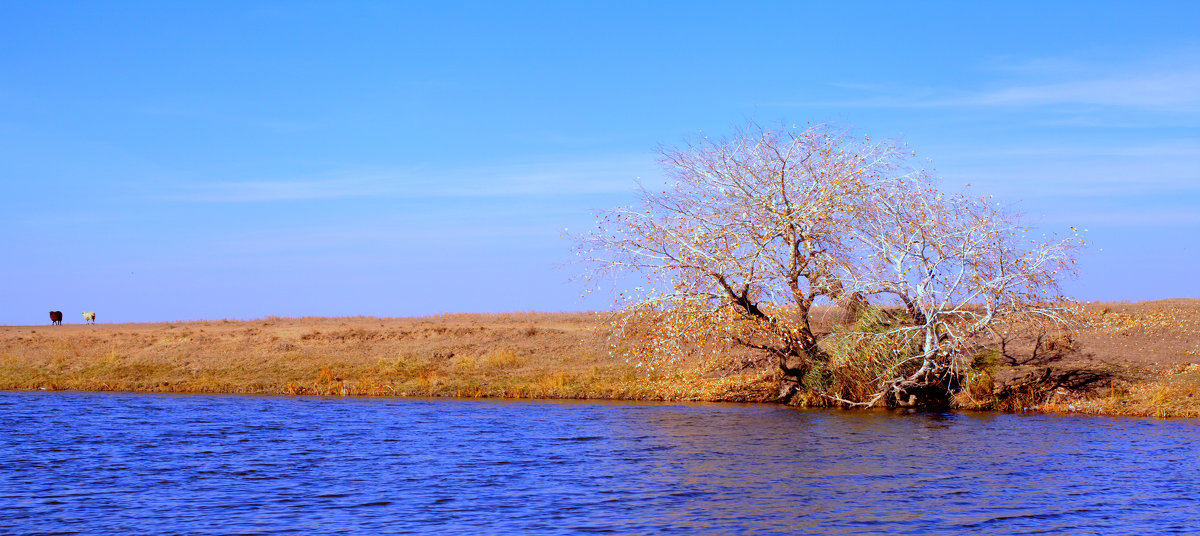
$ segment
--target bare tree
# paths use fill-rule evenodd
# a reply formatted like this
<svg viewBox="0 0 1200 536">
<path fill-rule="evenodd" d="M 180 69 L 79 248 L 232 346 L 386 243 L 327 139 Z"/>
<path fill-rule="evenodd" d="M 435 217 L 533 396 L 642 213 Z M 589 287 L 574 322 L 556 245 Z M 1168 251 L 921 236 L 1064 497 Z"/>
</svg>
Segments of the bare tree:
<svg viewBox="0 0 1200 536">
<path fill-rule="evenodd" d="M 945 404 L 960 384 L 984 336 L 1007 324 L 1066 324 L 1069 314 L 1068 301 L 1060 295 L 1059 280 L 1074 272 L 1074 253 L 1085 244 L 1077 232 L 1066 238 L 1032 237 L 1032 230 L 988 199 L 941 193 L 925 173 L 915 172 L 878 186 L 850 230 L 861 249 L 861 261 L 851 275 L 853 290 L 877 303 L 899 305 L 903 322 L 893 322 L 877 333 L 842 333 L 848 337 L 882 337 L 919 350 L 894 363 L 888 375 L 879 376 L 879 390 L 865 403 L 872 404 L 885 395 L 893 395 L 897 405 Z"/>
<path fill-rule="evenodd" d="M 650 288 L 631 290 L 613 324 L 643 362 L 652 363 L 731 342 L 757 350 L 781 371 L 780 397 L 808 391 L 847 404 L 925 404 L 923 389 L 953 390 L 959 361 L 970 338 L 1012 314 L 1053 310 L 1035 305 L 1053 285 L 1070 248 L 1018 248 L 1000 233 L 1014 231 L 1007 218 L 983 205 L 938 193 L 926 175 L 909 167 L 901 146 L 855 138 L 829 127 L 763 129 L 754 125 L 720 142 L 701 139 L 683 148 L 663 149 L 661 161 L 673 186 L 655 191 L 643 191 L 639 205 L 602 212 L 597 230 L 580 240 L 579 251 L 597 272 L 633 270 L 650 280 Z M 814 307 L 835 302 L 851 312 L 850 322 L 902 305 L 867 331 L 852 326 L 833 335 L 818 333 L 813 324 Z M 872 373 L 858 379 L 855 390 L 826 381 L 846 366 Z M 868 346 L 889 356 L 865 368 L 854 353 Z M 924 336 L 923 347 L 912 343 Z"/>
</svg>

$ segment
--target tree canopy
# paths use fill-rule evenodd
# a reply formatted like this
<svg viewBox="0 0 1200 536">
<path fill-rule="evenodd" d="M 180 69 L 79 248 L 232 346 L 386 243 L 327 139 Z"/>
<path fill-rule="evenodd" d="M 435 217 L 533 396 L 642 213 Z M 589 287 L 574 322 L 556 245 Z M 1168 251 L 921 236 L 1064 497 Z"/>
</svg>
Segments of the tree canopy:
<svg viewBox="0 0 1200 536">
<path fill-rule="evenodd" d="M 1059 282 L 1073 271 L 1075 253 L 1083 241 L 1076 233 L 1063 239 L 1040 237 L 992 200 L 942 192 L 930 174 L 911 165 L 915 155 L 898 144 L 855 138 L 833 126 L 764 128 L 754 125 L 716 142 L 706 138 L 661 151 L 661 163 L 672 186 L 642 192 L 638 204 L 601 212 L 597 230 L 580 240 L 579 251 L 597 272 L 634 271 L 650 281 L 649 288 L 629 291 L 614 322 L 639 359 L 652 363 L 733 343 L 755 350 L 779 368 L 781 397 L 814 396 L 848 405 L 942 405 L 960 388 L 981 337 L 1010 322 L 1065 322 Z M 839 326 L 822 332 L 814 326 L 814 312 L 834 306 L 845 313 Z"/>
</svg>

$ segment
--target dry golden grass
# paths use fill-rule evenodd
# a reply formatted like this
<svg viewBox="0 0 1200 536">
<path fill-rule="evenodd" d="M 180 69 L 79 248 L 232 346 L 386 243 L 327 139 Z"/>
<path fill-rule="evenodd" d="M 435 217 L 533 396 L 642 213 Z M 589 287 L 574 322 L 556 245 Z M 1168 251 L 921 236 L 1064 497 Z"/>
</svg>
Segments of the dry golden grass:
<svg viewBox="0 0 1200 536">
<path fill-rule="evenodd" d="M 1072 331 L 1046 333 L 1039 339 L 1035 336 L 1013 337 L 1003 355 L 994 356 L 995 366 L 980 372 L 975 383 L 959 397 L 959 406 L 969 408 L 1017 411 L 1074 412 L 1116 415 L 1200 418 L 1200 299 L 1173 299 L 1148 302 L 1114 302 L 1085 304 Z"/>
<path fill-rule="evenodd" d="M 746 353 L 732 349 L 726 362 L 679 362 L 650 372 L 626 362 L 621 348 L 611 349 L 609 337 L 594 313 L 527 313 L 523 314 L 456 314 L 417 318 L 270 318 L 247 321 L 207 321 L 164 323 L 0 327 L 0 390 L 71 390 L 367 396 L 430 396 L 735 401 L 766 401 L 775 395 L 775 372 L 768 367 L 745 367 Z M 1167 300 L 1154 302 L 1086 304 L 1077 330 L 1009 340 L 1004 352 L 979 359 L 980 370 L 957 402 L 963 408 L 1157 416 L 1200 417 L 1200 300 Z"/>
<path fill-rule="evenodd" d="M 770 394 L 769 378 L 757 372 L 718 374 L 691 363 L 649 373 L 626 362 L 619 349 L 613 351 L 594 314 L 454 314 L 420 318 L 271 318 L 247 321 L 207 321 L 170 323 L 0 327 L 0 390 L 70 390 L 366 396 L 426 396 L 572 398 L 685 400 L 761 400 Z"/>
</svg>

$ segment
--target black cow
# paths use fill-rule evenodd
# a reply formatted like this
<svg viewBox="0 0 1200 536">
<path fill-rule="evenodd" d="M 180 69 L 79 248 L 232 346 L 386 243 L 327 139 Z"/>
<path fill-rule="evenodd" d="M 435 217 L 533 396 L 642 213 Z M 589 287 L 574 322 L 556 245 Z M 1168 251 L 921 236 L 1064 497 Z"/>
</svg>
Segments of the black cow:
<svg viewBox="0 0 1200 536">
<path fill-rule="evenodd" d="M 50 311 L 50 318 L 52 322 L 52 325 L 62 325 L 63 313 L 60 311 Z"/>
</svg>

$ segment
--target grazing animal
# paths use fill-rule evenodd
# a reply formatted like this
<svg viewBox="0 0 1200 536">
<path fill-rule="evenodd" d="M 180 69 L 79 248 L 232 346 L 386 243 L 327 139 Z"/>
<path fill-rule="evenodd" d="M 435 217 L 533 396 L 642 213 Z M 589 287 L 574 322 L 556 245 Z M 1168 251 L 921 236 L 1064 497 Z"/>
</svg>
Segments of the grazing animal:
<svg viewBox="0 0 1200 536">
<path fill-rule="evenodd" d="M 92 312 L 86 312 L 82 313 L 86 323 L 91 324 L 95 324 L 96 313 Z"/>
<path fill-rule="evenodd" d="M 52 322 L 52 325 L 62 325 L 63 313 L 60 311 L 50 311 L 50 318 Z"/>
</svg>

